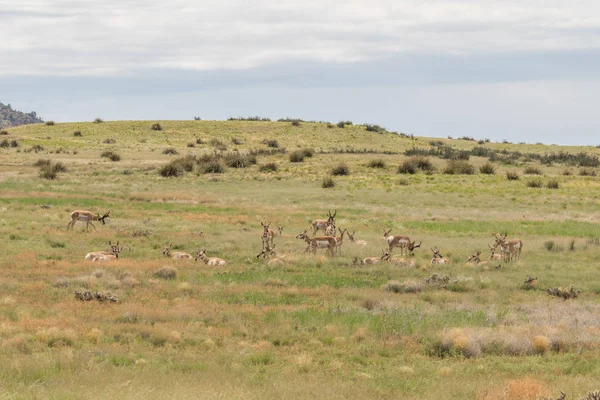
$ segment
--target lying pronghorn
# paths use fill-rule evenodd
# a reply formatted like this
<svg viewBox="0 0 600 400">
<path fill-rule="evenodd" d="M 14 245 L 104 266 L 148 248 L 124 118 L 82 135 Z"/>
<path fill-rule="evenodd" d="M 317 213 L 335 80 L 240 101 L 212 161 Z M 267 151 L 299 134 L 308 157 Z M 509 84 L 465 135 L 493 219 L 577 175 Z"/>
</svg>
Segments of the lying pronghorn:
<svg viewBox="0 0 600 400">
<path fill-rule="evenodd" d="M 386 231 L 384 228 L 384 232 L 383 236 L 387 242 L 389 247 L 390 253 L 394 247 L 399 247 L 401 256 L 405 251 L 407 256 L 408 255 L 413 252 L 414 248 L 418 248 L 422 245 L 420 241 L 419 244 L 415 244 L 415 241 L 411 242 L 409 236 L 395 235 L 390 235 L 391 229 Z M 403 250 L 406 249 L 406 251 Z"/>
<path fill-rule="evenodd" d="M 504 254 L 500 253 L 496 253 L 496 247 L 493 247 L 488 245 L 488 248 L 489 246 L 491 252 L 490 259 L 491 260 L 503 260 L 504 258 Z"/>
<path fill-rule="evenodd" d="M 96 258 L 106 256 L 110 258 L 110 257 L 115 256 L 115 258 L 118 258 L 117 254 L 121 251 L 121 247 L 119 246 L 119 242 L 117 241 L 116 245 L 112 245 L 112 241 L 109 241 L 109 245 L 111 249 L 111 251 L 99 251 L 91 252 L 86 254 L 85 259 L 86 260 L 96 261 Z M 105 261 L 107 260 L 102 260 Z"/>
<path fill-rule="evenodd" d="M 369 265 L 378 263 L 385 260 L 389 256 L 390 252 L 388 248 L 388 250 L 383 250 L 382 248 L 382 256 L 380 257 L 368 257 L 361 260 L 361 264 L 364 265 L 368 264 Z"/>
<path fill-rule="evenodd" d="M 350 241 L 350 242 L 354 243 L 358 245 L 366 246 L 367 244 L 368 243 L 364 240 L 355 240 L 354 237 L 355 231 L 353 231 L 352 234 L 348 232 L 348 237 Z"/>
<path fill-rule="evenodd" d="M 169 244 L 163 248 L 163 250 L 162 254 L 166 256 L 167 257 L 177 259 L 191 259 L 194 257 L 188 253 L 184 252 L 178 252 L 180 251 L 175 252 L 171 252 L 170 250 L 172 246 L 172 243 Z"/>
<path fill-rule="evenodd" d="M 481 255 L 481 251 L 477 251 L 477 252 L 473 254 L 469 257 L 468 262 L 473 262 L 477 265 L 488 265 L 489 263 L 489 261 L 481 261 L 480 257 Z"/>
<path fill-rule="evenodd" d="M 275 252 L 274 250 L 275 246 L 274 244 L 273 248 L 263 248 L 259 254 L 258 253 L 257 258 L 261 258 L 265 260 L 270 257 L 270 260 L 266 263 L 269 265 L 280 265 L 285 263 L 284 256 L 277 257 Z"/>
<path fill-rule="evenodd" d="M 391 254 L 388 250 L 385 254 L 382 260 L 390 263 L 396 265 L 406 267 L 415 267 L 417 263 L 413 260 L 408 259 L 404 258 L 392 258 Z"/>
<path fill-rule="evenodd" d="M 450 261 L 442 256 L 437 248 L 433 249 L 430 248 L 433 253 L 433 257 L 431 261 L 432 264 L 448 264 L 451 262 Z"/>
<path fill-rule="evenodd" d="M 224 266 L 226 265 L 226 261 L 220 258 L 212 257 L 210 258 L 205 255 L 205 251 L 203 248 L 197 255 L 195 259 L 196 262 L 199 258 L 200 259 L 210 266 Z"/>
<path fill-rule="evenodd" d="M 327 249 L 327 250 L 331 256 L 334 256 L 334 251 L 337 244 L 336 238 L 331 236 L 316 236 L 310 239 L 307 234 L 307 230 L 305 230 L 297 236 L 296 235 L 296 239 L 301 239 L 305 241 L 308 245 L 305 251 L 311 250 L 315 255 L 318 248 Z"/>
</svg>

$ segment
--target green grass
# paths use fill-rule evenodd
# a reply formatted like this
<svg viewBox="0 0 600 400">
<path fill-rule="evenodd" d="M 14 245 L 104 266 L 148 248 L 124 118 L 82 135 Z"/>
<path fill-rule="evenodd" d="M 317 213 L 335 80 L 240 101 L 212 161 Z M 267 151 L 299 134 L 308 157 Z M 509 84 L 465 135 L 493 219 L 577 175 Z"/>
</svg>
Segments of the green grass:
<svg viewBox="0 0 600 400">
<path fill-rule="evenodd" d="M 402 154 L 412 147 L 429 148 L 432 138 L 409 138 L 385 132 L 368 132 L 363 125 L 344 124 L 343 128 L 328 124 L 250 121 L 160 121 L 161 132 L 151 130 L 152 121 L 97 122 L 11 127 L 10 133 L 24 148 L 43 146 L 37 153 L 0 148 L 0 233 L 5 238 L 0 267 L 0 397 L 45 398 L 93 398 L 100 394 L 120 398 L 196 398 L 199 388 L 210 397 L 263 399 L 288 398 L 390 398 L 449 399 L 482 398 L 485 391 L 498 393 L 530 376 L 555 397 L 561 390 L 576 399 L 597 388 L 600 348 L 597 270 L 600 254 L 597 214 L 600 182 L 594 175 L 563 175 L 566 165 L 511 164 L 493 163 L 495 174 L 483 174 L 488 158 L 470 156 L 475 175 L 442 174 L 448 161 L 428 156 L 427 173 L 397 175 L 398 168 L 411 158 Z M 305 243 L 295 239 L 314 219 L 327 217 L 327 211 L 337 210 L 337 227 L 356 231 L 355 238 L 368 241 L 365 247 L 345 241 L 341 253 L 331 258 L 321 249 L 316 256 L 304 253 Z M 379 255 L 387 245 L 381 237 L 384 228 L 424 243 L 414 254 L 415 267 L 355 264 L 353 260 Z M 163 178 L 158 169 L 182 156 L 189 162 L 213 154 L 218 143 L 225 145 L 223 160 L 244 160 L 250 150 L 287 149 L 267 155 L 258 151 L 252 162 L 226 167 L 222 173 L 205 173 L 196 163 L 179 177 Z M 486 261 L 496 232 L 519 238 L 525 243 L 520 262 L 474 266 L 465 262 L 478 249 Z M 261 247 L 262 221 L 285 226 L 284 235 L 275 237 L 277 256 L 285 255 L 285 265 L 271 265 L 255 258 Z M 485 143 L 484 147 L 542 154 L 559 152 L 600 154 L 597 148 Z M 70 211 L 83 208 L 102 214 L 111 209 L 111 219 L 86 233 L 83 221 L 67 232 Z M 224 258 L 228 266 L 214 268 L 199 261 L 166 259 L 160 252 L 169 243 L 178 251 Z M 559 188 L 527 188 L 527 179 L 508 181 L 506 173 L 522 174 L 527 165 L 543 169 L 545 183 L 558 179 Z M 125 246 L 117 262 L 93 263 L 82 260 L 87 252 L 106 250 L 109 241 Z M 77 302 L 72 291 L 80 288 L 117 294 L 120 303 Z M 34 164 L 39 158 L 63 163 L 68 170 L 53 181 L 41 179 Z M 578 299 L 565 301 L 546 295 L 545 288 L 572 286 L 582 291 Z M 383 289 L 389 281 L 423 286 L 418 293 L 392 293 Z M 334 189 L 322 189 L 323 180 L 341 163 L 352 173 L 336 178 Z M 545 336 L 557 349 L 538 354 L 531 350 L 534 337 Z M 434 139 L 463 151 L 479 145 L 473 140 Z M 451 277 L 446 288 L 422 283 L 434 273 Z M 431 246 L 451 260 L 449 265 L 431 266 Z M 164 266 L 178 270 L 170 280 L 153 275 Z M 111 163 L 100 155 L 118 147 L 120 162 Z M 532 290 L 522 289 L 528 275 L 539 278 Z M 290 162 L 293 151 L 304 156 L 304 162 Z M 260 170 L 270 162 L 278 168 L 269 174 Z M 165 148 L 174 148 L 181 156 L 162 154 Z M 514 348 L 530 349 L 526 355 L 514 355 Z"/>
</svg>

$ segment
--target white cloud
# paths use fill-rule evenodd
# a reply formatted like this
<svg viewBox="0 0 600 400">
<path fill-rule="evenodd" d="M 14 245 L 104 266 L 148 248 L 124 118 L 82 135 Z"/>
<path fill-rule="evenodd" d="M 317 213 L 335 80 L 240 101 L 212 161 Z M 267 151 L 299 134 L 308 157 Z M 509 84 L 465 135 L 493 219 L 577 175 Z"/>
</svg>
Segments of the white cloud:
<svg viewBox="0 0 600 400">
<path fill-rule="evenodd" d="M 429 55 L 452 54 L 481 54 L 540 51 L 593 50 L 600 48 L 600 3 L 593 0 L 565 1 L 547 0 L 533 4 L 519 0 L 338 1 L 328 0 L 288 1 L 206 1 L 180 0 L 157 2 L 133 0 L 80 1 L 54 0 L 0 1 L 0 55 L 0 75 L 112 75 L 135 74 L 142 70 L 161 68 L 199 70 L 244 69 L 275 64 L 305 62 L 342 63 L 378 60 L 401 54 Z"/>
</svg>

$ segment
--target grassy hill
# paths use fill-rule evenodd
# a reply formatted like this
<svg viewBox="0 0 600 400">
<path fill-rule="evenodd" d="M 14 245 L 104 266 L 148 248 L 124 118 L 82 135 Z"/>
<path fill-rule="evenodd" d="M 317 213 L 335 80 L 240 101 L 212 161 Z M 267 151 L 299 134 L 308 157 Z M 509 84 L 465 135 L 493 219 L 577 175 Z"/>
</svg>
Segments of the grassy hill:
<svg viewBox="0 0 600 400">
<path fill-rule="evenodd" d="M 11 105 L 9 104 L 6 105 L 0 102 L 0 129 L 8 127 L 30 124 L 40 123 L 44 121 L 36 116 L 38 115 L 34 112 L 26 113 L 12 109 Z"/>
<path fill-rule="evenodd" d="M 598 266 L 599 261 L 600 149 L 417 137 L 365 130 L 365 126 L 256 121 L 129 121 L 22 126 L 7 129 L 0 141 L 0 233 L 5 238 L 0 266 L 0 331 L 1 393 L 8 396 L 89 398 L 108 393 L 116 398 L 341 398 L 498 399 L 558 395 L 561 390 L 576 399 L 598 388 L 600 337 Z M 305 243 L 294 238 L 315 219 L 327 217 L 327 210 L 337 210 L 337 226 L 368 242 L 365 247 L 345 240 L 340 255 L 305 254 Z M 391 264 L 361 265 L 354 260 L 379 255 L 384 247 L 383 228 L 423 243 L 412 258 L 414 267 Z M 497 232 L 522 239 L 524 247 L 520 261 L 475 265 L 465 260 L 479 249 L 487 260 Z M 275 239 L 277 255 L 285 255 L 286 265 L 273 266 L 255 258 L 261 249 L 261 221 L 285 227 Z M 86 233 L 83 221 L 66 231 L 70 213 L 77 209 L 111 213 L 108 222 Z M 227 259 L 227 267 L 215 267 L 191 260 L 171 260 L 162 255 L 162 248 L 171 242 L 174 250 Z M 125 246 L 117 261 L 100 263 L 83 260 L 87 252 L 106 249 L 109 241 Z M 118 295 L 118 303 L 79 302 L 72 291 L 86 289 Z M 572 286 L 582 291 L 576 299 L 564 300 L 548 295 L 545 289 Z M 449 265 L 431 265 L 432 246 L 452 261 Z M 335 183 L 333 188 L 321 187 L 328 177 Z M 534 284 L 523 284 L 528 276 L 537 278 Z"/>
</svg>

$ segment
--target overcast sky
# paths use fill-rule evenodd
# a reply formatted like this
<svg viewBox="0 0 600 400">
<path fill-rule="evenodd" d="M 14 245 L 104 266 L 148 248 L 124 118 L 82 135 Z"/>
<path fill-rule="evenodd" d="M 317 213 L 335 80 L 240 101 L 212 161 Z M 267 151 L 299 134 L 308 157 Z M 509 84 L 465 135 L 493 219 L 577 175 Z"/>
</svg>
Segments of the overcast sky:
<svg viewBox="0 0 600 400">
<path fill-rule="evenodd" d="M 155 2 L 131 0 L 107 1 L 0 0 L 0 101 L 23 111 L 35 110 L 47 120 L 74 121 L 133 119 L 224 119 L 230 116 L 298 117 L 302 119 L 375 123 L 393 130 L 427 136 L 469 136 L 502 140 L 571 144 L 600 144 L 600 119 L 595 97 L 600 88 L 600 2 L 592 0 L 517 0 L 334 1 L 330 0 L 276 1 L 203 1 L 181 0 Z"/>
</svg>

